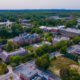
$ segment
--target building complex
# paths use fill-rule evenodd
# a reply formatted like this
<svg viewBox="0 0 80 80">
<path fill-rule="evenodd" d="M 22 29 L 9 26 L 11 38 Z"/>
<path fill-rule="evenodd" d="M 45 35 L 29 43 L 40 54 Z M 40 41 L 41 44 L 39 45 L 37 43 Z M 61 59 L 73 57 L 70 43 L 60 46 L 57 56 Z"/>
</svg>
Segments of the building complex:
<svg viewBox="0 0 80 80">
<path fill-rule="evenodd" d="M 65 26 L 52 27 L 41 26 L 40 29 L 41 29 L 46 32 L 49 33 L 50 32 L 55 34 L 59 34 L 63 36 L 72 37 L 76 37 L 74 36 L 80 35 L 80 30 L 79 29 L 67 28 L 63 27 Z"/>
<path fill-rule="evenodd" d="M 9 57 L 12 56 L 17 56 L 15 55 L 23 56 L 29 53 L 28 52 L 28 51 L 23 48 L 20 48 L 15 51 L 11 52 L 2 51 L 1 49 L 0 54 L 0 58 L 1 58 L 3 62 L 8 62 L 9 61 Z"/>
<path fill-rule="evenodd" d="M 21 45 L 26 43 L 31 44 L 32 43 L 40 40 L 40 36 L 37 34 L 29 34 L 23 33 L 25 34 L 20 34 L 19 36 L 12 39 L 13 41 L 19 45 Z"/>
</svg>

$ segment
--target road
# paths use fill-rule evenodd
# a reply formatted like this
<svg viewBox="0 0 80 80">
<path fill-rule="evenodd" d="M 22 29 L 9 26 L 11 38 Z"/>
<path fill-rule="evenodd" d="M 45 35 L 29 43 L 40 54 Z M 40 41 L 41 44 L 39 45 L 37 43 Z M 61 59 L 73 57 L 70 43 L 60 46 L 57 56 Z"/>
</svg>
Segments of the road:
<svg viewBox="0 0 80 80">
<path fill-rule="evenodd" d="M 11 66 L 8 66 L 9 72 L 7 74 L 0 76 L 0 80 L 10 79 L 8 78 L 11 76 L 13 76 L 13 80 L 21 80 L 19 78 L 19 73 L 28 67 L 32 66 L 30 65 L 35 66 L 35 60 L 32 60 L 28 62 L 20 65 L 16 67 L 17 68 L 13 71 Z M 54 79 L 56 80 L 60 80 L 60 78 L 59 78 L 50 72 L 49 71 L 45 71 L 41 69 L 36 68 L 38 72 L 40 72 L 48 75 Z M 52 58 L 54 56 L 58 57 L 58 56 L 62 55 L 58 52 L 54 52 L 50 54 L 50 58 Z M 14 79 L 14 78 L 15 78 L 16 79 Z"/>
<path fill-rule="evenodd" d="M 35 60 L 31 60 L 33 61 L 30 61 L 24 64 L 20 65 L 17 67 L 16 68 L 14 71 L 15 74 L 19 75 L 20 72 L 27 68 L 31 66 L 35 66 L 38 72 L 43 74 L 46 75 L 44 74 L 49 75 L 49 77 L 51 77 L 55 80 L 60 80 L 60 78 L 59 78 L 50 72 L 46 70 L 46 71 L 43 70 L 36 67 L 35 64 Z"/>
</svg>

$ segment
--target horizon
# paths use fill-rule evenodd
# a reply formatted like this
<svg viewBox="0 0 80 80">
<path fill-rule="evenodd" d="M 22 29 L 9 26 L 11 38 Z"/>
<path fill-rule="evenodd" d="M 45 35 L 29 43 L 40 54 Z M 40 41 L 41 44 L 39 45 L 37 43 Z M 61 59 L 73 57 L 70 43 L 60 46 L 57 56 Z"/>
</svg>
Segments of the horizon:
<svg viewBox="0 0 80 80">
<path fill-rule="evenodd" d="M 44 9 L 40 8 L 42 9 L 0 9 L 1 10 L 80 10 L 80 9 L 51 9 L 53 8 L 49 9 Z"/>
</svg>

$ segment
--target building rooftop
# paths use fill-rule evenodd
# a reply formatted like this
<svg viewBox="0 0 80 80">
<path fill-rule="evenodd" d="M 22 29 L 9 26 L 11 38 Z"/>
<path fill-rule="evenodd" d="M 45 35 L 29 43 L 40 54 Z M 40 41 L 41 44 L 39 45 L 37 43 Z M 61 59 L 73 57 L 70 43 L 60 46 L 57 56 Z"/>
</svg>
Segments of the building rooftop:
<svg viewBox="0 0 80 80">
<path fill-rule="evenodd" d="M 51 16 L 47 19 L 56 19 L 56 20 L 61 18 L 58 16 Z"/>
<path fill-rule="evenodd" d="M 15 50 L 17 51 L 11 52 L 2 51 L 0 54 L 3 58 L 4 60 L 5 61 L 9 55 L 10 56 L 21 55 L 25 53 L 25 49 L 23 48 L 18 48 L 20 49 Z"/>
<path fill-rule="evenodd" d="M 35 67 L 30 67 L 32 66 L 28 67 L 20 73 L 21 75 L 25 77 L 30 78 L 35 75 L 37 74 L 37 69 L 36 71 Z"/>
<path fill-rule="evenodd" d="M 51 40 L 54 41 L 58 42 L 62 40 L 66 40 L 67 41 L 71 39 L 68 37 L 63 37 L 65 36 L 59 37 L 55 36 L 57 37 L 55 37 Z"/>
<path fill-rule="evenodd" d="M 60 29 L 68 32 L 76 33 L 80 34 L 80 30 L 78 29 L 68 28 L 64 28 L 66 29 Z"/>
<path fill-rule="evenodd" d="M 8 20 L 9 21 L 4 22 L 0 22 L 0 25 L 4 25 L 8 26 L 14 23 L 12 22 Z"/>
<path fill-rule="evenodd" d="M 21 48 L 13 52 L 8 53 L 8 55 L 15 56 L 13 55 L 21 54 L 25 52 L 25 49 L 23 48 Z"/>
<path fill-rule="evenodd" d="M 20 35 L 12 39 L 15 41 L 25 40 L 26 39 L 35 38 L 39 36 L 38 34 L 31 34 L 33 35 L 29 34 L 23 33 L 25 34 L 20 34 Z"/>
<path fill-rule="evenodd" d="M 70 47 L 69 47 L 67 51 L 69 53 L 75 53 L 80 54 L 80 45 L 75 45 Z"/>
<path fill-rule="evenodd" d="M 44 45 L 45 44 L 51 45 L 51 43 L 46 41 L 41 42 L 43 43 L 38 44 L 34 44 L 33 47 L 36 48 L 37 48 Z"/>
<path fill-rule="evenodd" d="M 49 29 L 47 30 L 55 29 L 61 29 L 65 27 L 66 26 L 61 26 L 51 27 L 43 26 L 38 27 L 41 29 Z"/>
</svg>

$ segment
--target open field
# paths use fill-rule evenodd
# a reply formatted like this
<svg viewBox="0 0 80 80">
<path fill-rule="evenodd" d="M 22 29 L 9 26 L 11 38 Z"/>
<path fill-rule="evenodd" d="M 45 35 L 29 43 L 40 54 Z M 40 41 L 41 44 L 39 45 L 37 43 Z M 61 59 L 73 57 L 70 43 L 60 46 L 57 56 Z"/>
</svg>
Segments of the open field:
<svg viewBox="0 0 80 80">
<path fill-rule="evenodd" d="M 58 76 L 59 76 L 60 69 L 66 67 L 70 67 L 70 69 L 72 65 L 78 66 L 78 63 L 68 58 L 61 56 L 59 57 L 57 57 L 57 59 L 51 62 L 51 66 L 49 68 L 50 71 Z"/>
</svg>

